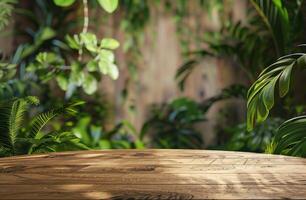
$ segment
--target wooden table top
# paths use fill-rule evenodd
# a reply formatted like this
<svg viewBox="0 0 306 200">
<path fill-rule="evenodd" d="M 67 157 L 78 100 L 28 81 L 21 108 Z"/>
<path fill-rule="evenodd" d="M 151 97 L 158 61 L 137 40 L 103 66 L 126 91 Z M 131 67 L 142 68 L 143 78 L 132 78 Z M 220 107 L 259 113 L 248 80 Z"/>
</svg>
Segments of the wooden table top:
<svg viewBox="0 0 306 200">
<path fill-rule="evenodd" d="M 0 158 L 0 199 L 206 199 L 224 199 L 228 198 L 237 199 L 247 199 L 306 198 L 306 159 L 274 155 L 236 152 L 197 150 L 165 150 L 150 149 L 146 150 L 110 150 L 55 153 L 40 155 Z"/>
</svg>

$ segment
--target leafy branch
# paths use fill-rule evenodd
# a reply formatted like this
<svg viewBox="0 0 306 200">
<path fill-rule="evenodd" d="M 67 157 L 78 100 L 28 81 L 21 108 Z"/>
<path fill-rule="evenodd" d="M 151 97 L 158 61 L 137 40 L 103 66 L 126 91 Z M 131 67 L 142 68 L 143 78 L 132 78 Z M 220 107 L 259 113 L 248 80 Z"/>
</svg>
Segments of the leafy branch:
<svg viewBox="0 0 306 200">
<path fill-rule="evenodd" d="M 248 92 L 247 113 L 247 130 L 252 131 L 256 123 L 260 123 L 267 119 L 270 111 L 274 105 L 275 99 L 275 95 L 277 88 L 279 97 L 284 97 L 289 91 L 291 83 L 293 71 L 299 68 L 306 68 L 306 53 L 296 53 L 287 55 L 280 58 L 274 63 L 268 67 L 262 72 L 257 80 L 251 87 Z M 268 153 L 283 154 L 297 156 L 306 156 L 306 116 L 299 116 L 291 119 L 283 123 L 278 129 L 273 141 L 268 145 L 266 150 Z"/>
<path fill-rule="evenodd" d="M 292 72 L 294 68 L 302 68 L 306 66 L 306 54 L 302 53 L 297 53 L 289 55 L 280 58 L 274 63 L 265 69 L 259 76 L 259 77 L 253 84 L 249 90 L 247 96 L 248 99 L 247 104 L 248 111 L 247 116 L 247 129 L 252 130 L 256 123 L 259 123 L 265 120 L 268 116 L 270 111 L 274 105 L 275 97 L 275 89 L 278 83 L 279 93 L 279 97 L 284 97 L 288 93 L 290 85 Z"/>
</svg>

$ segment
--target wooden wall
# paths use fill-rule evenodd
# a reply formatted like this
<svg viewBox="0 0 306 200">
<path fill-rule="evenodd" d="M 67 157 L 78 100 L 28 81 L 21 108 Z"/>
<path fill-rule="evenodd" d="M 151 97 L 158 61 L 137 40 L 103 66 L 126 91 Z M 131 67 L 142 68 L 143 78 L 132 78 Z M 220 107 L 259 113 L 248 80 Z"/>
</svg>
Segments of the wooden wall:
<svg viewBox="0 0 306 200">
<path fill-rule="evenodd" d="M 120 76 L 118 80 L 113 81 L 106 77 L 100 84 L 99 88 L 99 92 L 105 94 L 109 101 L 113 104 L 114 118 L 109 121 L 114 122 L 124 119 L 128 119 L 139 129 L 148 115 L 149 109 L 152 104 L 166 102 L 180 96 L 186 96 L 194 99 L 200 101 L 213 96 L 219 93 L 221 89 L 235 82 L 242 82 L 243 78 L 237 66 L 228 59 L 222 58 L 209 58 L 204 60 L 192 73 L 186 84 L 186 88 L 184 92 L 180 92 L 174 79 L 176 71 L 183 61 L 179 38 L 176 32 L 177 25 L 172 15 L 161 7 L 152 10 L 151 19 L 145 30 L 145 34 L 144 41 L 141 47 L 142 56 L 138 70 L 138 80 L 129 83 L 129 94 L 127 100 L 123 101 L 121 94 L 126 85 L 129 75 L 127 67 L 127 53 L 123 51 L 122 47 L 116 51 L 116 57 L 118 65 L 120 69 Z M 215 143 L 215 135 L 214 130 L 219 118 L 220 109 L 227 107 L 231 108 L 234 121 L 241 120 L 245 117 L 245 103 L 237 101 L 229 101 L 215 104 L 207 115 L 208 121 L 198 126 L 198 128 L 203 134 L 206 145 Z M 215 10 L 211 16 L 191 3 L 190 8 L 193 14 L 188 18 L 188 22 L 193 31 L 204 32 L 207 30 L 217 29 L 220 25 L 220 19 L 218 14 Z M 120 13 L 109 17 L 108 23 L 112 28 L 106 30 L 104 24 L 91 24 L 90 29 L 95 32 L 97 29 L 99 36 L 110 36 L 118 39 L 122 45 L 127 37 L 119 27 Z M 237 19 L 243 19 L 245 15 L 246 0 L 235 0 L 233 5 L 236 12 L 229 8 L 227 13 Z M 10 52 L 12 44 L 12 39 L 0 39 L 0 46 Z M 100 21 L 96 18 L 104 18 L 100 11 L 90 11 L 94 21 Z M 195 39 L 191 47 L 198 46 Z M 131 106 L 134 106 L 134 112 L 129 111 Z"/>
<path fill-rule="evenodd" d="M 194 99 L 200 101 L 213 96 L 219 93 L 221 89 L 234 83 L 243 82 L 244 78 L 237 67 L 230 59 L 220 58 L 206 58 L 192 73 L 186 84 L 186 88 L 184 92 L 180 92 L 174 77 L 177 69 L 183 62 L 179 39 L 176 31 L 177 25 L 174 20 L 173 16 L 162 8 L 158 8 L 152 12 L 151 19 L 145 31 L 145 38 L 141 49 L 142 53 L 142 59 L 139 68 L 139 80 L 130 87 L 128 100 L 123 105 L 120 96 L 120 92 L 125 86 L 128 75 L 126 56 L 122 49 L 117 50 L 117 59 L 120 70 L 120 76 L 118 81 L 112 81 L 107 78 L 101 84 L 101 91 L 107 92 L 112 103 L 114 101 L 114 108 L 116 112 L 116 120 L 128 118 L 139 130 L 148 115 L 149 109 L 152 104 L 166 102 L 180 96 L 186 96 Z M 216 137 L 214 129 L 220 118 L 220 109 L 229 108 L 232 113 L 232 121 L 242 121 L 245 116 L 245 103 L 237 100 L 232 100 L 218 103 L 212 107 L 207 116 L 208 121 L 198 126 L 198 128 L 203 134 L 206 145 L 214 144 Z M 205 30 L 210 30 L 218 28 L 220 24 L 218 13 L 214 11 L 210 17 L 203 10 L 190 6 L 194 11 L 188 20 L 191 26 L 195 30 L 205 32 Z M 236 0 L 233 6 L 237 12 L 227 11 L 237 20 L 242 19 L 245 15 L 246 1 L 240 0 Z M 123 45 L 125 36 L 119 29 L 115 28 L 115 36 Z M 135 112 L 129 112 L 129 105 L 135 106 Z M 198 21 L 201 21 L 201 27 L 196 27 Z M 195 47 L 198 44 L 190 44 Z"/>
</svg>

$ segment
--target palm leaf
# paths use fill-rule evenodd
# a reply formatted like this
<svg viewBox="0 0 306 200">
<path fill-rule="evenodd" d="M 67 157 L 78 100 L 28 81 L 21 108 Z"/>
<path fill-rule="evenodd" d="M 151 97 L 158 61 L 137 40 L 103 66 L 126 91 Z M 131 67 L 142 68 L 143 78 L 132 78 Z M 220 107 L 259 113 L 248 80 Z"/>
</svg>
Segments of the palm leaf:
<svg viewBox="0 0 306 200">
<path fill-rule="evenodd" d="M 248 100 L 247 103 L 247 128 L 249 131 L 253 129 L 254 125 L 263 121 L 268 117 L 270 111 L 274 105 L 275 97 L 275 89 L 278 84 L 279 91 L 279 96 L 284 97 L 288 93 L 290 86 L 292 72 L 294 68 L 301 67 L 301 68 L 306 67 L 306 54 L 302 53 L 292 54 L 281 58 L 276 62 L 271 65 L 264 70 L 250 88 L 247 95 Z"/>
<path fill-rule="evenodd" d="M 284 6 L 281 0 L 251 0 L 252 4 L 258 13 L 258 14 L 261 18 L 271 36 L 278 56 L 280 56 L 284 51 L 284 49 L 289 38 L 288 39 L 290 29 L 289 28 L 289 18 L 287 10 Z"/>
<path fill-rule="evenodd" d="M 194 68 L 198 63 L 198 62 L 199 61 L 191 59 L 193 60 L 189 60 L 181 66 L 179 68 L 176 73 L 175 78 L 178 82 L 179 87 L 183 92 L 185 84 L 185 83 L 187 79 L 193 70 Z"/>
<path fill-rule="evenodd" d="M 283 123 L 279 128 L 273 141 L 273 142 L 268 148 L 267 152 L 271 153 L 280 154 L 284 154 L 294 156 L 301 156 L 306 157 L 306 116 L 301 116 L 289 120 Z"/>
</svg>

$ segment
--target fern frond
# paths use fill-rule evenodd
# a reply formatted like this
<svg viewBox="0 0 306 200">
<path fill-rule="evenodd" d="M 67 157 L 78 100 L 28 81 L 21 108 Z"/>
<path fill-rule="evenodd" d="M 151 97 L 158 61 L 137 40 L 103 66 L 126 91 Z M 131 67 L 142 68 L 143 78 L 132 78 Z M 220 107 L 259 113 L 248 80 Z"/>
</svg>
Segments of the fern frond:
<svg viewBox="0 0 306 200">
<path fill-rule="evenodd" d="M 14 8 L 13 5 L 14 4 L 18 1 L 14 0 L 1 0 L 0 3 L 0 30 L 1 30 L 6 26 L 7 26 L 9 22 L 9 18 L 11 15 Z"/>
<path fill-rule="evenodd" d="M 15 147 L 16 143 L 16 139 L 18 136 L 19 131 L 22 127 L 23 125 L 24 115 L 27 110 L 29 104 L 36 104 L 38 100 L 34 97 L 30 96 L 24 98 L 14 99 L 0 103 L 0 130 L 1 134 L 0 139 L 0 145 L 3 147 L 11 150 L 12 154 L 16 153 Z"/>
<path fill-rule="evenodd" d="M 73 133 L 69 132 L 59 132 L 61 133 L 55 132 L 50 132 L 52 133 L 45 134 L 43 138 L 37 140 L 33 140 L 33 144 L 30 150 L 29 149 L 29 154 L 36 153 L 41 153 L 58 151 L 73 150 L 87 150 L 89 149 L 85 144 L 81 143 L 79 138 L 76 137 Z"/>
<path fill-rule="evenodd" d="M 29 137 L 32 138 L 36 138 L 38 134 L 45 126 L 49 121 L 58 116 L 62 114 L 71 115 L 73 115 L 77 113 L 75 107 L 84 103 L 85 102 L 78 101 L 80 102 L 76 102 L 65 105 L 63 107 L 56 109 L 51 110 L 40 114 L 35 117 L 34 118 L 31 123 L 29 130 Z"/>
</svg>

